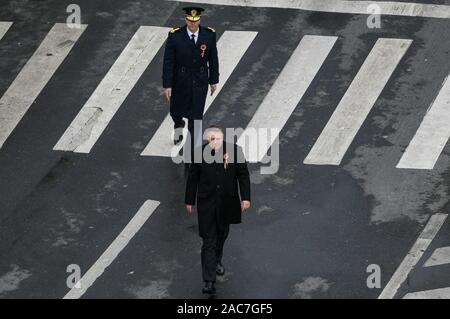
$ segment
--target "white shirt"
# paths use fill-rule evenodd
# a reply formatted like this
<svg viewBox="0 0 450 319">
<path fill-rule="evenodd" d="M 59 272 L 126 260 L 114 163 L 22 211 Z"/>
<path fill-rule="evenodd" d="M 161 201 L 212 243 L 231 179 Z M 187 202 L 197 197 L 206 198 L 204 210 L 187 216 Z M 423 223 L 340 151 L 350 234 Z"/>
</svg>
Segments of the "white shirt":
<svg viewBox="0 0 450 319">
<path fill-rule="evenodd" d="M 199 29 L 194 33 L 192 33 L 187 27 L 188 36 L 189 34 L 189 39 L 191 39 L 191 35 L 194 34 L 195 36 L 194 40 L 196 44 L 198 37 Z"/>
</svg>

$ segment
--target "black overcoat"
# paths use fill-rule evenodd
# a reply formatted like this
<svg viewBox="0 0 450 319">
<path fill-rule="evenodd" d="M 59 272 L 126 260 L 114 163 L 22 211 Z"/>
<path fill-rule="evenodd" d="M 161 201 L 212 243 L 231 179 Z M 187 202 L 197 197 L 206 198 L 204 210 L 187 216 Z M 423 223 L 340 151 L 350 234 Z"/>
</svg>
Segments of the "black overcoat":
<svg viewBox="0 0 450 319">
<path fill-rule="evenodd" d="M 172 94 L 170 102 L 170 114 L 179 117 L 185 117 L 191 119 L 202 119 L 208 90 L 208 84 L 217 84 L 219 81 L 219 66 L 217 49 L 216 44 L 216 34 L 213 29 L 200 26 L 198 37 L 196 44 L 194 45 L 187 32 L 187 26 L 176 28 L 169 32 L 165 47 L 163 69 L 163 88 L 172 88 Z"/>
<path fill-rule="evenodd" d="M 248 168 L 241 148 L 235 144 L 224 143 L 224 146 L 215 153 L 215 161 L 211 163 L 211 160 L 203 158 L 201 163 L 194 163 L 190 165 L 186 186 L 185 203 L 191 205 L 197 204 L 197 208 L 199 229 L 199 235 L 204 237 L 218 216 L 219 220 L 222 224 L 236 224 L 241 223 L 241 200 L 245 200 L 250 201 L 250 181 Z M 229 156 L 227 169 L 224 169 L 223 156 L 226 152 Z M 211 148 L 207 143 L 201 147 L 204 153 L 211 152 Z"/>
</svg>

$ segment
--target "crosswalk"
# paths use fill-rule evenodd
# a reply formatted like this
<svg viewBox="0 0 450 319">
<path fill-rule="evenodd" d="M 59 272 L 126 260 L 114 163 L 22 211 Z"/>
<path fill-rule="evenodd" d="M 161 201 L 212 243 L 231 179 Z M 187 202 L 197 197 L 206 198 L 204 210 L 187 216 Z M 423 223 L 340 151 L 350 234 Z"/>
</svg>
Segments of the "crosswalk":
<svg viewBox="0 0 450 319">
<path fill-rule="evenodd" d="M 414 41 L 410 39 L 378 38 L 320 135 L 302 162 L 306 165 L 339 165 L 356 135 L 363 125 L 388 81 L 395 83 L 396 79 L 391 76 Z M 82 153 L 90 153 L 92 149 L 144 72 L 162 49 L 169 28 L 157 26 L 141 26 L 133 36 L 120 55 L 53 148 L 55 150 Z M 288 120 L 298 106 L 320 69 L 329 58 L 335 44 L 340 41 L 339 37 L 322 35 L 304 35 L 270 89 L 248 123 L 237 123 L 246 128 L 238 140 L 238 144 L 244 145 L 250 132 L 260 128 L 275 129 L 282 135 Z M 84 25 L 78 29 L 69 28 L 64 24 L 55 24 L 36 51 L 0 99 L 0 149 L 73 47 L 88 26 Z M 401 169 L 433 169 L 450 136 L 450 128 L 447 124 L 450 120 L 450 82 L 447 78 L 430 107 L 415 135 L 396 166 Z M 205 112 L 210 109 L 227 84 L 230 77 L 239 67 L 240 62 L 258 39 L 256 31 L 233 31 L 225 30 L 218 41 L 218 50 L 220 57 L 221 82 L 215 95 L 207 97 Z M 172 123 L 167 113 L 164 119 L 142 152 L 140 156 L 175 157 L 183 145 L 174 148 L 172 141 Z M 243 148 L 250 162 L 260 162 L 278 136 L 274 135 L 267 139 L 258 139 L 258 148 Z M 0 38 L 15 26 L 9 22 L 0 22 Z"/>
</svg>

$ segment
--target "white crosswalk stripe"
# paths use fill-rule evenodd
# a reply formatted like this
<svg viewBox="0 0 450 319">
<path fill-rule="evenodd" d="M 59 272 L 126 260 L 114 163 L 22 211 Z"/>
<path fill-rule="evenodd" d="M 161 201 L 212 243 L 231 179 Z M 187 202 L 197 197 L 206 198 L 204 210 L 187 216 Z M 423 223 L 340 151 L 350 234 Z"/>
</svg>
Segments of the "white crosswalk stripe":
<svg viewBox="0 0 450 319">
<path fill-rule="evenodd" d="M 418 291 L 408 293 L 403 296 L 403 299 L 450 299 L 450 287 L 441 288 L 428 290 Z M 434 267 L 436 271 L 443 271 L 435 266 L 440 266 L 450 264 L 450 246 L 442 247 L 435 249 L 430 257 L 426 261 L 422 267 Z"/>
<path fill-rule="evenodd" d="M 166 39 L 169 28 L 150 26 L 141 26 L 132 38 L 106 75 L 93 93 L 60 139 L 54 147 L 54 150 L 74 151 L 80 153 L 89 153 L 91 149 L 94 145 L 138 80 L 152 60 Z"/>
<path fill-rule="evenodd" d="M 441 247 L 436 249 L 432 254 L 428 260 L 424 263 L 424 267 L 428 267 L 447 264 L 450 264 L 450 246 L 448 247 Z"/>
<path fill-rule="evenodd" d="M 427 4 L 407 2 L 384 1 L 332 0 L 241 0 L 191 0 L 190 3 L 194 3 L 237 6 L 296 9 L 311 11 L 339 13 L 356 14 L 369 14 L 370 5 L 379 7 L 379 14 L 384 15 L 411 16 L 437 18 L 442 18 L 446 19 L 450 18 L 450 6 L 444 5 Z M 169 0 L 172 1 L 182 1 L 180 0 Z"/>
<path fill-rule="evenodd" d="M 388 39 L 380 38 L 377 41 L 334 112 L 311 150 L 304 161 L 305 164 L 324 165 L 339 165 L 347 150 L 387 82 L 406 51 L 409 47 L 412 41 L 407 39 Z"/>
<path fill-rule="evenodd" d="M 404 299 L 450 299 L 450 287 L 446 287 L 448 288 L 442 288 L 423 291 L 422 291 L 411 293 L 406 294 L 403 298 Z"/>
<path fill-rule="evenodd" d="M 205 108 L 204 112 L 206 112 L 227 82 L 233 71 L 257 35 L 257 32 L 245 31 L 227 31 L 219 38 L 217 46 L 220 64 L 220 82 L 213 96 L 208 94 L 205 104 Z M 154 156 L 175 157 L 179 152 L 183 146 L 186 138 L 181 143 L 174 147 L 172 138 L 173 130 L 173 122 L 168 114 L 150 141 L 141 154 L 143 156 Z M 187 124 L 182 135 L 186 137 L 187 131 Z"/>
<path fill-rule="evenodd" d="M 12 22 L 8 22 L 0 21 L 0 40 L 1 40 L 11 26 L 12 24 Z"/>
<path fill-rule="evenodd" d="M 259 134 L 260 129 L 274 129 L 281 130 L 298 104 L 328 55 L 337 39 L 337 37 L 329 36 L 316 36 L 306 35 L 302 39 L 285 66 L 248 125 L 246 129 L 239 138 L 237 142 L 243 149 L 247 159 L 251 162 L 261 161 L 277 137 L 275 134 L 268 134 L 267 138 L 261 138 L 257 136 L 258 141 L 254 143 L 255 132 Z"/>
<path fill-rule="evenodd" d="M 433 169 L 450 136 L 450 77 L 448 76 L 445 80 L 443 85 L 438 95 L 426 114 L 418 130 L 408 146 L 405 152 L 397 165 L 397 168 L 423 169 Z"/>
<path fill-rule="evenodd" d="M 27 62 L 0 100 L 0 149 L 4 143 L 37 97 L 69 53 L 72 48 L 87 26 L 82 24 L 79 28 L 70 28 L 65 24 L 58 23 L 54 25 L 33 55 Z"/>
</svg>

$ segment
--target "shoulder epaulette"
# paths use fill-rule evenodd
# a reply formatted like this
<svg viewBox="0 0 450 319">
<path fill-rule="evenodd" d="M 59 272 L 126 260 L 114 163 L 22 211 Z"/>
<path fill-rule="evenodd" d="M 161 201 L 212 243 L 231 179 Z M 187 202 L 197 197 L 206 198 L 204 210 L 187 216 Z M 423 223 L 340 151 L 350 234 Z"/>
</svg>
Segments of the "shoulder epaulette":
<svg viewBox="0 0 450 319">
<path fill-rule="evenodd" d="M 216 32 L 215 29 L 211 28 L 212 27 L 207 27 L 207 29 L 213 32 Z"/>
<path fill-rule="evenodd" d="M 181 27 L 177 27 L 173 28 L 170 32 L 171 33 L 173 33 L 181 29 L 179 28 Z"/>
</svg>

